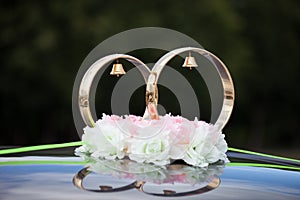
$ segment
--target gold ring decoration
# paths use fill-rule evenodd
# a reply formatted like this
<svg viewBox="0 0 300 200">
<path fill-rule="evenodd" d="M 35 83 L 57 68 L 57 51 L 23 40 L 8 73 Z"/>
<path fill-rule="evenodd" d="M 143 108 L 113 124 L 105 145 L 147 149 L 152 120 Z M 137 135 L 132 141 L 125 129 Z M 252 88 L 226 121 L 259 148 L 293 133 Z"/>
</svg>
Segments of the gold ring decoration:
<svg viewBox="0 0 300 200">
<path fill-rule="evenodd" d="M 79 91 L 78 103 L 80 112 L 83 120 L 87 126 L 92 127 L 96 126 L 95 125 L 95 121 L 92 116 L 91 113 L 89 102 L 90 94 L 90 89 L 93 81 L 96 75 L 100 69 L 108 63 L 115 60 L 120 59 L 125 59 L 127 60 L 136 66 L 142 74 L 147 83 L 150 72 L 149 68 L 141 61 L 138 59 L 132 56 L 124 54 L 113 54 L 104 57 L 98 60 L 88 69 L 84 75 L 80 84 Z"/>
<path fill-rule="evenodd" d="M 223 89 L 223 102 L 221 111 L 215 124 L 219 129 L 223 129 L 229 119 L 233 109 L 234 101 L 234 88 L 232 79 L 228 70 L 223 62 L 216 56 L 210 52 L 201 48 L 189 47 L 182 48 L 176 49 L 166 54 L 158 60 L 154 66 L 152 71 L 141 61 L 135 57 L 123 54 L 117 54 L 109 55 L 98 60 L 88 69 L 83 78 L 80 85 L 79 92 L 78 102 L 81 115 L 86 125 L 93 127 L 95 122 L 91 114 L 89 103 L 89 94 L 91 85 L 97 73 L 103 66 L 109 62 L 122 58 L 127 60 L 134 64 L 138 68 L 142 74 L 147 84 L 146 97 L 146 110 L 144 118 L 158 119 L 157 106 L 158 97 L 157 82 L 159 78 L 161 72 L 168 62 L 177 55 L 186 52 L 194 52 L 198 53 L 206 58 L 211 62 L 218 72 L 219 77 L 222 83 Z"/>
<path fill-rule="evenodd" d="M 158 97 L 157 78 L 157 73 L 152 71 L 151 71 L 147 82 L 146 91 L 146 110 L 143 118 L 146 119 L 153 119 L 157 120 L 159 119 L 159 115 L 157 109 Z"/>
<path fill-rule="evenodd" d="M 224 127 L 228 121 L 232 112 L 234 103 L 234 87 L 232 79 L 228 70 L 223 62 L 216 56 L 210 52 L 206 50 L 200 48 L 190 47 L 185 47 L 183 48 L 179 48 L 169 52 L 159 59 L 155 64 L 152 70 L 154 72 L 156 72 L 157 80 L 158 80 L 161 73 L 163 69 L 170 60 L 176 56 L 182 53 L 187 52 L 195 52 L 205 57 L 214 66 L 218 73 L 220 79 L 222 83 L 223 91 L 223 102 L 221 111 L 215 124 L 215 125 L 219 127 L 220 130 L 224 128 Z M 193 57 L 188 56 L 192 59 Z"/>
</svg>

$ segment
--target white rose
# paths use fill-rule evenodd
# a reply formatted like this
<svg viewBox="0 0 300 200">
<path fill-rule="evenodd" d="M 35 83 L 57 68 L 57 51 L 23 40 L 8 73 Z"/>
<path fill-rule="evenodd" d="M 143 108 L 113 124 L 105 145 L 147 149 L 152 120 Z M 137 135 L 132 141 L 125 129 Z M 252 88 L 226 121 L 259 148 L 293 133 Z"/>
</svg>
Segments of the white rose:
<svg viewBox="0 0 300 200">
<path fill-rule="evenodd" d="M 209 163 L 213 163 L 219 160 L 226 160 L 226 155 L 225 153 L 227 149 L 227 145 L 224 139 L 224 135 L 218 130 L 216 126 L 203 122 L 199 122 L 197 127 L 194 132 L 193 138 L 188 146 L 186 153 L 183 159 L 187 163 L 195 166 L 202 167 L 208 166 Z"/>
<path fill-rule="evenodd" d="M 168 136 L 169 132 L 162 132 L 162 134 L 161 134 L 156 137 L 148 139 L 139 139 L 131 138 L 129 142 L 129 157 L 130 159 L 140 163 L 144 162 L 149 163 L 153 163 L 157 165 L 165 165 L 169 163 L 169 156 L 170 144 L 168 139 L 169 137 Z"/>
<path fill-rule="evenodd" d="M 125 147 L 124 142 L 124 137 L 121 131 L 111 123 L 109 123 L 104 120 L 98 120 L 95 125 L 95 127 L 88 127 L 84 128 L 84 135 L 82 136 L 82 140 L 84 144 L 84 148 L 89 152 L 92 153 L 91 156 L 97 158 L 113 159 L 118 158 L 120 159 L 124 157 L 124 151 Z"/>
<path fill-rule="evenodd" d="M 218 149 L 219 153 L 219 159 L 225 161 L 225 162 L 229 162 L 228 158 L 227 157 L 226 153 L 228 149 L 228 146 L 226 141 L 225 140 L 225 136 L 224 134 L 220 134 L 217 142 L 216 147 Z"/>
</svg>

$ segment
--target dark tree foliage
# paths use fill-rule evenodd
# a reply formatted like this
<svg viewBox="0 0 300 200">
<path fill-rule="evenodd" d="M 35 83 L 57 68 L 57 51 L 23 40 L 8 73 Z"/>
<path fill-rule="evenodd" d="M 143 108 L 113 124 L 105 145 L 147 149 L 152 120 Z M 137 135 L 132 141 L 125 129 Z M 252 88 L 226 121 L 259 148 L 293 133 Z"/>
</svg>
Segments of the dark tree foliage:
<svg viewBox="0 0 300 200">
<path fill-rule="evenodd" d="M 299 56 L 300 48 L 300 3 L 296 0 L 242 1 L 238 0 L 226 1 L 198 1 L 119 1 L 75 0 L 71 1 L 51 0 L 40 1 L 30 0 L 24 1 L 0 0 L 0 55 L 1 129 L 0 145 L 27 145 L 78 140 L 72 117 L 72 89 L 77 71 L 86 55 L 99 43 L 112 35 L 132 28 L 152 26 L 170 28 L 189 35 L 210 51 L 219 56 L 226 64 L 232 74 L 236 89 L 236 105 L 231 119 L 224 131 L 230 146 L 257 149 L 267 147 L 296 147 L 300 145 L 300 135 L 297 131 L 299 118 L 300 88 L 299 84 L 300 66 Z"/>
</svg>

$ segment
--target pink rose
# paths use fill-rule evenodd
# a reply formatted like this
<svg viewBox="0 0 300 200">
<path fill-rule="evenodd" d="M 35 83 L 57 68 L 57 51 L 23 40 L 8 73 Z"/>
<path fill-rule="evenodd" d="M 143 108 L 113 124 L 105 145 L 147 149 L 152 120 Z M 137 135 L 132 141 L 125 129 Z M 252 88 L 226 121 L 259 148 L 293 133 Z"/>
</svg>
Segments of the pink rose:
<svg viewBox="0 0 300 200">
<path fill-rule="evenodd" d="M 124 117 L 126 118 L 116 121 L 115 122 L 118 127 L 123 133 L 132 138 L 138 138 L 142 139 L 142 138 L 146 139 L 149 138 L 154 137 L 159 134 L 165 129 L 167 121 L 163 119 L 155 120 L 145 120 L 141 117 L 139 116 L 129 115 Z"/>
</svg>

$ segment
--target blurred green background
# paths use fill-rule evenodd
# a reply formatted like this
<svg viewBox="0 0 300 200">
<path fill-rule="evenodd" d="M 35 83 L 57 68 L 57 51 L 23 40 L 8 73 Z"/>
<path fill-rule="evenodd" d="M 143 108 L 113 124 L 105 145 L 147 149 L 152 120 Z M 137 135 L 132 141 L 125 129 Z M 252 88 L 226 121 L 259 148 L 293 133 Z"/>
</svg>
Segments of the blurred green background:
<svg viewBox="0 0 300 200">
<path fill-rule="evenodd" d="M 0 145 L 29 145 L 75 141 L 79 140 L 72 117 L 72 87 L 78 70 L 86 55 L 98 44 L 110 36 L 129 29 L 141 27 L 162 27 L 176 30 L 193 38 L 208 50 L 213 52 L 225 62 L 231 73 L 235 84 L 236 96 L 235 107 L 230 121 L 224 130 L 229 146 L 300 158 L 300 136 L 298 129 L 300 119 L 299 115 L 300 89 L 299 79 L 300 71 L 300 1 L 296 0 L 254 0 L 244 1 L 240 0 L 188 1 L 119 1 L 77 0 L 69 1 L 55 0 L 33 1 L 0 0 L 0 52 L 1 134 Z"/>
</svg>

